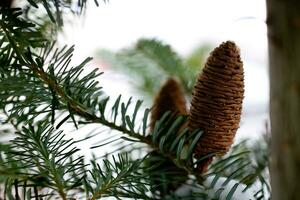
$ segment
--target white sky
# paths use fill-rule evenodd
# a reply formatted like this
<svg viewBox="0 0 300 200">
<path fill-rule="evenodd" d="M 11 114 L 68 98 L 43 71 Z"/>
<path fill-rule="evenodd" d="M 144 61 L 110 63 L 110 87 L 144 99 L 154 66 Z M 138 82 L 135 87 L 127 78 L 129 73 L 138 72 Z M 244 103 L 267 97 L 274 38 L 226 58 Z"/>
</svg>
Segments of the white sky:
<svg viewBox="0 0 300 200">
<path fill-rule="evenodd" d="M 111 0 L 106 4 L 99 0 L 100 6 L 90 5 L 84 21 L 74 18 L 77 23 L 67 26 L 66 31 L 66 35 L 60 37 L 63 43 L 76 44 L 76 55 L 75 60 L 79 62 L 84 58 L 93 55 L 97 49 L 102 48 L 113 50 L 117 50 L 128 46 L 132 44 L 142 37 L 158 38 L 170 44 L 178 52 L 182 55 L 189 53 L 194 48 L 201 44 L 208 42 L 216 46 L 220 43 L 227 40 L 232 40 L 236 42 L 240 48 L 245 68 L 245 80 L 246 88 L 244 108 L 244 112 L 245 116 L 242 120 L 241 135 L 247 136 L 256 135 L 263 131 L 264 122 L 267 118 L 269 89 L 268 88 L 267 63 L 267 39 L 265 19 L 265 0 Z M 115 92 L 126 94 L 125 86 L 118 86 L 118 83 L 108 83 Z"/>
<path fill-rule="evenodd" d="M 139 37 L 156 37 L 169 43 L 180 53 L 185 54 L 200 43 L 204 41 L 209 41 L 217 44 L 225 40 L 231 39 L 237 42 L 244 52 L 244 54 L 260 61 L 265 61 L 266 53 L 266 27 L 264 22 L 265 18 L 265 2 L 262 0 L 110 0 L 108 4 L 100 3 L 99 7 L 92 5 L 89 6 L 84 24 L 84 28 L 75 24 L 72 32 L 69 36 L 68 41 L 72 43 L 76 43 L 87 50 L 86 53 L 90 53 L 96 48 L 102 47 L 114 50 L 127 46 L 135 42 Z"/>
</svg>

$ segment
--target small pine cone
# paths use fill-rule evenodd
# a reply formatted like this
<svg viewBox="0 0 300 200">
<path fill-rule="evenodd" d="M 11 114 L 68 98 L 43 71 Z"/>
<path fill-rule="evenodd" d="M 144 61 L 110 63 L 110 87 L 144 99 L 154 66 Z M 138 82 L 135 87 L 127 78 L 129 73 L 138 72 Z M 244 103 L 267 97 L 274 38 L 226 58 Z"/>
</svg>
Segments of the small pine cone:
<svg viewBox="0 0 300 200">
<path fill-rule="evenodd" d="M 160 154 L 158 151 L 154 150 L 149 155 L 148 161 L 147 165 L 152 166 L 156 166 L 156 168 L 153 168 L 154 172 L 150 177 L 152 183 L 158 187 L 154 188 L 153 187 L 153 191 L 159 191 L 160 196 L 163 197 L 168 194 L 175 191 L 181 185 L 185 183 L 188 178 L 188 173 L 183 169 L 179 168 L 171 161 L 167 158 Z M 152 131 L 154 128 L 155 122 L 163 116 L 165 112 L 170 111 L 174 118 L 178 115 L 187 115 L 188 111 L 187 110 L 186 103 L 183 91 L 178 81 L 173 78 L 169 78 L 163 85 L 154 99 L 154 104 L 151 113 L 151 118 L 150 127 Z M 158 168 L 161 173 L 157 173 Z"/>
<path fill-rule="evenodd" d="M 240 57 L 240 53 L 238 48 L 234 42 L 228 41 L 214 49 L 208 58 L 202 73 L 199 75 L 193 91 L 188 126 L 191 131 L 198 128 L 205 130 L 195 149 L 195 155 L 199 158 L 209 154 L 214 153 L 221 155 L 225 154 L 231 146 L 240 122 L 242 108 L 242 104 L 244 92 L 244 79 L 243 64 Z M 212 162 L 213 158 L 211 157 L 199 163 L 198 170 L 202 173 L 206 171 L 209 164 Z"/>
<path fill-rule="evenodd" d="M 163 115 L 165 112 L 170 111 L 175 114 L 182 115 L 187 115 L 188 111 L 187 113 L 186 103 L 183 91 L 179 83 L 173 78 L 169 78 L 164 84 L 156 96 L 154 100 L 154 103 L 151 114 L 151 118 L 150 127 L 152 131 L 153 129 L 156 121 L 160 119 Z"/>
</svg>

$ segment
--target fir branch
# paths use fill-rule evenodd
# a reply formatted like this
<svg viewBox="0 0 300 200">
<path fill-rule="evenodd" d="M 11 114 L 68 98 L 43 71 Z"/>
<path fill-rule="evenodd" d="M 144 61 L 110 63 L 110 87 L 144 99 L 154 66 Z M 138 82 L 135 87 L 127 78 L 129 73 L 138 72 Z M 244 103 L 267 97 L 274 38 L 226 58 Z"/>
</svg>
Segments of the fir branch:
<svg viewBox="0 0 300 200">
<path fill-rule="evenodd" d="M 100 117 L 88 111 L 88 110 L 84 105 L 79 103 L 71 97 L 72 93 L 70 90 L 68 95 L 65 88 L 64 90 L 60 85 L 66 85 L 70 88 L 69 79 L 72 73 L 72 68 L 70 71 L 62 72 L 66 75 L 54 74 L 50 75 L 43 68 L 38 66 L 33 60 L 28 58 L 23 52 L 19 52 L 16 47 L 15 42 L 11 39 L 10 41 L 12 44 L 14 50 L 20 59 L 20 62 L 25 65 L 43 82 L 54 92 L 67 107 L 71 117 L 73 113 L 85 119 L 91 123 L 98 123 L 110 127 L 111 129 L 119 131 L 126 134 L 131 137 L 135 138 L 142 142 L 163 153 L 165 157 L 169 158 L 178 163 L 175 163 L 189 172 L 189 173 L 198 175 L 194 173 L 193 166 L 183 165 L 183 160 L 193 160 L 191 153 L 187 158 L 182 159 L 180 152 L 183 150 L 183 144 L 192 144 L 195 138 L 199 139 L 196 134 L 198 130 L 192 135 L 196 138 L 188 137 L 189 133 L 186 129 L 181 136 L 174 142 L 171 137 L 164 137 L 164 140 L 157 141 L 158 137 L 156 137 L 164 131 L 167 131 L 165 127 L 171 127 L 173 120 L 167 115 L 156 124 L 156 128 L 154 128 L 154 132 L 151 139 L 147 137 L 143 136 L 143 134 L 137 133 L 133 130 L 135 117 L 130 118 L 126 113 L 130 100 L 126 104 L 121 102 L 121 117 L 122 125 L 116 125 L 115 121 L 118 111 L 119 100 L 116 101 L 115 106 L 115 116 L 113 121 L 108 121 L 102 114 Z M 73 74 L 77 74 L 81 69 L 81 65 L 75 69 Z M 68 59 L 67 55 L 71 55 L 72 49 L 63 57 Z M 173 123 L 185 123 L 185 120 L 177 121 Z M 171 151 L 164 152 L 170 147 L 173 147 Z M 194 145 L 189 150 L 189 152 L 193 152 Z M 51 77 L 53 76 L 60 77 L 55 80 Z M 138 102 L 135 107 L 138 109 L 140 103 Z M 177 132 L 180 125 L 176 125 Z M 97 90 L 91 90 L 92 93 Z M 177 154 L 172 153 L 177 151 Z M 58 82 L 62 80 L 65 82 Z M 92 94 L 88 95 L 92 97 Z M 147 121 L 143 122 L 147 124 Z M 165 140 L 171 140 L 168 142 Z"/>
<path fill-rule="evenodd" d="M 33 11 L 29 14 L 34 17 L 34 12 L 37 8 L 38 10 L 43 12 L 38 14 L 42 15 L 46 15 L 52 24 L 56 26 L 55 30 L 56 29 L 60 29 L 59 28 L 64 25 L 65 19 L 66 14 L 69 13 L 73 14 L 80 15 L 85 12 L 87 5 L 87 0 L 71 0 L 67 1 L 61 0 L 27 0 L 28 3 L 26 8 L 28 12 L 31 10 Z M 95 5 L 99 6 L 99 2 L 96 0 L 94 0 Z M 47 21 L 46 20 L 45 17 L 43 20 Z M 105 2 L 107 1 L 103 0 L 105 4 Z"/>
<path fill-rule="evenodd" d="M 152 39 L 142 38 L 137 41 L 135 45 L 117 52 L 110 52 L 106 50 L 101 50 L 97 52 L 97 55 L 111 66 L 115 70 L 126 74 L 131 77 L 134 76 L 134 78 L 128 81 L 135 80 L 131 82 L 139 91 L 147 95 L 145 100 L 150 99 L 156 94 L 163 81 L 171 76 L 178 78 L 182 84 L 186 94 L 190 97 L 199 70 L 204 62 L 204 59 L 208 53 L 209 47 L 208 45 L 204 45 L 197 49 L 191 55 L 186 58 L 178 55 L 171 46 L 157 39 Z M 158 81 L 157 77 L 161 79 Z"/>
<path fill-rule="evenodd" d="M 74 178 L 70 178 L 72 172 L 79 176 L 83 173 L 78 169 L 82 169 L 86 166 L 82 162 L 82 156 L 71 162 L 69 160 L 79 149 L 70 147 L 75 143 L 71 140 L 65 140 L 61 132 L 54 132 L 54 129 L 48 125 L 40 124 L 35 130 L 31 125 L 28 129 L 24 127 L 22 132 L 17 132 L 17 137 L 13 141 L 13 149 L 11 153 L 14 157 L 15 160 L 21 162 L 28 171 L 31 177 L 39 177 L 45 180 L 43 184 L 57 191 L 62 199 L 67 199 L 67 191 L 74 189 L 73 183 L 75 182 Z"/>
<path fill-rule="evenodd" d="M 68 110 L 73 121 L 75 121 L 73 115 L 76 114 L 91 123 L 99 123 L 124 133 L 133 138 L 135 138 L 144 143 L 161 152 L 167 157 L 176 162 L 181 167 L 186 169 L 189 173 L 193 173 L 192 167 L 188 166 L 183 160 L 187 159 L 192 160 L 191 158 L 182 158 L 179 152 L 181 152 L 184 143 L 189 143 L 188 140 L 192 138 L 187 136 L 188 131 L 183 132 L 185 136 L 171 143 L 172 139 L 171 137 L 165 137 L 164 140 L 159 141 L 157 136 L 171 126 L 172 120 L 165 116 L 158 124 L 154 130 L 153 137 L 149 138 L 139 133 L 135 132 L 135 117 L 139 109 L 141 102 L 137 102 L 133 116 L 129 117 L 127 111 L 130 101 L 126 103 L 122 103 L 118 100 L 115 102 L 113 110 L 114 116 L 114 121 L 109 121 L 104 115 L 105 106 L 102 103 L 102 111 L 97 112 L 100 116 L 95 113 L 90 112 L 87 110 L 96 110 L 97 107 L 87 109 L 86 105 L 92 100 L 91 98 L 98 89 L 94 83 L 86 94 L 88 98 L 84 98 L 80 104 L 79 99 L 76 99 L 77 95 L 73 92 L 77 91 L 71 88 L 86 88 L 87 82 L 89 81 L 93 82 L 93 79 L 97 77 L 93 72 L 84 77 L 80 80 L 77 78 L 83 67 L 86 62 L 85 61 L 77 67 L 66 70 L 59 68 L 60 64 L 54 65 L 57 63 L 61 63 L 65 62 L 64 67 L 65 69 L 68 65 L 69 56 L 73 52 L 73 48 L 68 49 L 61 55 L 55 54 L 54 62 L 47 71 L 39 64 L 39 60 L 46 60 L 43 58 L 32 54 L 27 50 L 20 51 L 18 42 L 13 39 L 7 30 L 6 35 L 10 44 L 17 57 L 18 62 L 34 73 L 29 74 L 29 75 L 39 79 L 41 81 L 41 85 L 46 85 L 46 88 L 51 89 L 52 96 L 55 95 L 61 106 L 59 109 Z M 56 181 L 56 186 L 60 194 L 64 197 L 64 193 L 61 189 L 61 184 Z M 116 121 L 117 116 L 121 116 L 121 124 L 117 126 Z M 166 149 L 172 145 L 173 149 L 176 154 Z M 143 127 L 147 126 L 147 120 L 143 120 Z M 92 103 L 94 106 L 98 105 L 97 100 L 96 103 Z M 119 110 L 121 111 L 120 115 L 118 114 Z M 33 59 L 34 55 L 37 59 Z M 182 119 L 179 123 L 183 123 Z M 62 59 L 55 59 L 59 57 Z M 35 95 L 41 95 L 36 93 Z"/>
<path fill-rule="evenodd" d="M 143 159 L 134 161 L 130 160 L 127 154 L 119 154 L 117 158 L 112 157 L 112 162 L 105 160 L 102 168 L 94 162 L 93 164 L 93 168 L 90 172 L 92 176 L 95 183 L 95 186 L 90 185 L 88 188 L 92 188 L 92 195 L 89 199 L 93 200 L 98 199 L 102 197 L 109 196 L 115 196 L 119 197 L 124 196 L 136 198 L 138 196 L 143 197 L 143 199 L 149 199 L 146 194 L 148 191 L 147 186 L 146 188 L 147 183 L 143 181 L 146 177 L 146 175 L 141 173 L 138 169 L 140 169 L 141 164 L 143 163 Z"/>
</svg>

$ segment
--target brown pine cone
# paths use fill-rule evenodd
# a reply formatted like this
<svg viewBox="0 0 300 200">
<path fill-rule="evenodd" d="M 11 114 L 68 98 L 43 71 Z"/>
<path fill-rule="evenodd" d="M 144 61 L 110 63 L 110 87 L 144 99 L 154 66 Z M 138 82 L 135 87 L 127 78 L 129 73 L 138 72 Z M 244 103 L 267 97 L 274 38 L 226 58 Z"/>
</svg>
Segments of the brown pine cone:
<svg viewBox="0 0 300 200">
<path fill-rule="evenodd" d="M 223 43 L 212 51 L 206 63 L 202 73 L 199 75 L 193 90 L 188 126 L 191 131 L 199 128 L 205 131 L 204 132 L 195 148 L 195 154 L 197 158 L 199 158 L 212 153 L 219 155 L 223 155 L 230 149 L 240 122 L 244 92 L 244 77 L 243 64 L 240 57 L 240 53 L 238 48 L 234 42 L 228 41 Z M 202 173 L 206 171 L 209 164 L 212 162 L 213 158 L 209 157 L 198 164 L 198 170 Z"/>
<path fill-rule="evenodd" d="M 181 185 L 187 181 L 188 177 L 188 173 L 183 169 L 179 168 L 171 161 L 167 158 L 163 156 L 160 152 L 154 150 L 150 153 L 146 163 L 149 166 L 157 166 L 152 169 L 153 173 L 150 177 L 152 183 L 158 187 L 151 188 L 152 192 L 158 191 L 161 198 L 175 190 Z M 188 111 L 187 110 L 186 103 L 183 91 L 178 81 L 173 78 L 169 78 L 161 88 L 158 93 L 154 99 L 154 104 L 151 113 L 151 120 L 150 124 L 151 132 L 154 128 L 155 122 L 161 118 L 166 111 L 171 111 L 172 117 L 175 117 L 179 115 L 187 115 Z M 174 133 L 174 137 L 176 137 L 176 133 Z M 159 169 L 160 173 L 156 173 Z"/>
<path fill-rule="evenodd" d="M 152 131 L 153 129 L 156 121 L 160 119 L 163 115 L 165 112 L 170 111 L 175 114 L 182 115 L 187 115 L 188 112 L 186 106 L 186 102 L 183 91 L 179 83 L 173 78 L 169 78 L 161 88 L 157 95 L 156 95 L 151 113 L 151 118 L 150 127 Z"/>
</svg>

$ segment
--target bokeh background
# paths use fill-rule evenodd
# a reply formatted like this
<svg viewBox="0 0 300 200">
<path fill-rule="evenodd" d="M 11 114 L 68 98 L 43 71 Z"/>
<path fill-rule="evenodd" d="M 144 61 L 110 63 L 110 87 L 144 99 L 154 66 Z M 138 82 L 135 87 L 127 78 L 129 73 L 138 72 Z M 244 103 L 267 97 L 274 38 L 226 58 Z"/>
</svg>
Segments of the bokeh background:
<svg viewBox="0 0 300 200">
<path fill-rule="evenodd" d="M 153 0 L 111 0 L 105 3 L 99 1 L 100 6 L 96 7 L 91 1 L 86 11 L 85 16 L 80 18 L 73 16 L 68 19 L 74 23 L 66 24 L 65 29 L 59 36 L 59 41 L 63 44 L 75 44 L 76 49 L 73 62 L 78 63 L 86 57 L 91 56 L 95 57 L 90 67 L 98 67 L 105 73 L 100 79 L 100 83 L 104 88 L 104 92 L 116 99 L 120 93 L 125 97 L 132 96 L 136 99 L 145 99 L 145 106 L 151 106 L 151 95 L 146 96 L 134 86 L 133 81 L 137 86 L 139 80 L 114 66 L 114 62 L 109 62 L 106 56 L 120 53 L 124 49 L 132 48 L 140 38 L 154 38 L 168 44 L 183 58 L 189 58 L 197 53 L 200 48 L 208 52 L 203 55 L 204 59 L 212 49 L 224 41 L 233 39 L 240 48 L 245 70 L 245 97 L 241 125 L 235 141 L 245 138 L 257 138 L 264 133 L 269 120 L 268 114 L 269 88 L 267 61 L 267 33 L 265 21 L 266 15 L 265 1 L 257 0 Z M 162 84 L 164 80 L 164 76 L 155 78 L 154 82 Z M 198 66 L 200 71 L 202 66 Z"/>
</svg>

